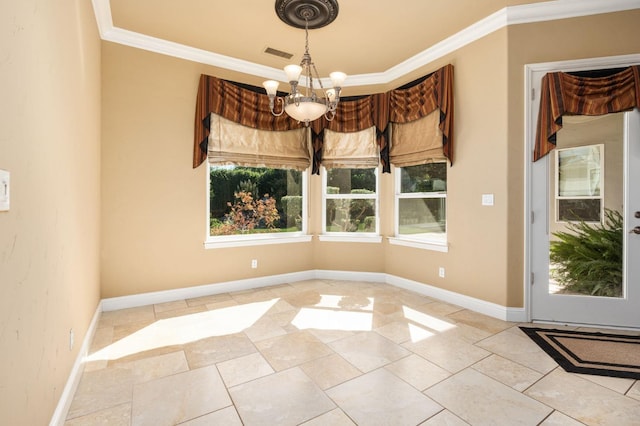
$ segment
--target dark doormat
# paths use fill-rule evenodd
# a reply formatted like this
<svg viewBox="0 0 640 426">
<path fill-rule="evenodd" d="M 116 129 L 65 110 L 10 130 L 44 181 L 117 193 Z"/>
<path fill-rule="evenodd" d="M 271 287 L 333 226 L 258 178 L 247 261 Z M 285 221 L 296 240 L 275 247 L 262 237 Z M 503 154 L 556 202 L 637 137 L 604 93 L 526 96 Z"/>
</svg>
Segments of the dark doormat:
<svg viewBox="0 0 640 426">
<path fill-rule="evenodd" d="M 627 335 L 539 328 L 527 327 L 519 327 L 523 331 L 564 369 L 569 372 L 605 376 L 636 379 L 640 379 L 640 336 L 631 336 Z"/>
</svg>

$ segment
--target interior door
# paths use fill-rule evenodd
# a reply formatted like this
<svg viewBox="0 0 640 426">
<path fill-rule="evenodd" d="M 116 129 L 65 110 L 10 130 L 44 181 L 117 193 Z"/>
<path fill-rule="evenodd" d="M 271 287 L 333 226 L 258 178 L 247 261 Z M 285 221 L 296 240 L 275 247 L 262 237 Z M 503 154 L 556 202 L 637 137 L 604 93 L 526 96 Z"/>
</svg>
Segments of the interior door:
<svg viewBox="0 0 640 426">
<path fill-rule="evenodd" d="M 563 129 L 557 134 L 558 149 L 531 165 L 529 191 L 532 222 L 530 226 L 530 269 L 531 275 L 530 306 L 531 320 L 536 321 L 623 327 L 640 327 L 640 187 L 640 112 L 636 109 L 631 112 L 612 114 L 600 117 L 580 117 L 564 120 Z M 573 259 L 589 251 L 601 254 L 592 257 L 596 278 L 592 279 L 571 271 L 583 268 L 587 261 L 577 265 L 566 259 Z M 592 229 L 607 228 L 607 218 L 615 217 L 620 214 L 621 226 L 620 232 L 608 232 L 606 238 Z M 619 284 L 609 277 L 618 273 L 609 252 L 617 252 L 611 247 L 610 240 L 621 244 L 618 266 L 622 277 Z M 532 110 L 531 117 L 537 118 L 537 111 Z M 578 228 L 574 225 L 583 225 L 588 228 Z"/>
</svg>

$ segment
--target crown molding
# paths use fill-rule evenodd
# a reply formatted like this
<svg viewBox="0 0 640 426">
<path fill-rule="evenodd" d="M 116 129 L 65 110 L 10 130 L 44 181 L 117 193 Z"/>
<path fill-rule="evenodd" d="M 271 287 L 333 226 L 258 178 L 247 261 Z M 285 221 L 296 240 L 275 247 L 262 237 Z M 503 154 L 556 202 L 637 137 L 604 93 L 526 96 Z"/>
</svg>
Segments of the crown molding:
<svg viewBox="0 0 640 426">
<path fill-rule="evenodd" d="M 351 87 L 386 84 L 399 78 L 506 26 L 578 17 L 636 9 L 640 9 L 640 0 L 556 0 L 546 2 L 506 7 L 488 16 L 425 50 L 382 72 L 366 74 L 350 75 L 344 86 Z M 284 78 L 283 72 L 278 69 L 169 41 L 114 27 L 109 0 L 92 0 L 97 23 L 101 39 L 119 44 L 247 74 L 280 81 Z M 323 84 L 330 84 L 328 79 L 323 79 Z"/>
<path fill-rule="evenodd" d="M 508 25 L 522 24 L 571 18 L 637 9 L 640 8 L 640 0 L 635 0 L 557 0 L 548 2 L 528 4 L 517 6 L 508 7 Z"/>
<path fill-rule="evenodd" d="M 382 73 L 387 80 L 384 83 L 394 80 L 403 76 L 467 45 L 508 25 L 507 18 L 507 12 L 508 8 L 503 8 L 449 37 L 437 43 L 431 47 L 406 60 Z M 349 80 L 353 79 L 350 75 Z"/>
<path fill-rule="evenodd" d="M 103 40 L 178 58 L 239 72 L 276 80 L 282 78 L 283 74 L 282 70 L 223 55 L 181 44 L 114 27 L 113 27 L 102 36 Z M 93 0 L 96 1 L 105 1 L 103 0 Z"/>
</svg>

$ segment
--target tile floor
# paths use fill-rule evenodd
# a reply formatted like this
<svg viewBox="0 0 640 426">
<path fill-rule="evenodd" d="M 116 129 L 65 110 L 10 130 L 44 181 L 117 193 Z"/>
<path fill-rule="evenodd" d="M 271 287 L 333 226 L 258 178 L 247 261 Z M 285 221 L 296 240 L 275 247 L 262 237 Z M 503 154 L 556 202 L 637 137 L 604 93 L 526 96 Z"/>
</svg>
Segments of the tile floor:
<svg viewBox="0 0 640 426">
<path fill-rule="evenodd" d="M 354 425 L 640 425 L 640 381 L 571 374 L 565 372 L 519 330 L 518 326 L 384 284 L 319 280 L 313 280 L 241 292 L 230 293 L 103 313 L 80 382 L 68 414 L 66 425 Z"/>
</svg>

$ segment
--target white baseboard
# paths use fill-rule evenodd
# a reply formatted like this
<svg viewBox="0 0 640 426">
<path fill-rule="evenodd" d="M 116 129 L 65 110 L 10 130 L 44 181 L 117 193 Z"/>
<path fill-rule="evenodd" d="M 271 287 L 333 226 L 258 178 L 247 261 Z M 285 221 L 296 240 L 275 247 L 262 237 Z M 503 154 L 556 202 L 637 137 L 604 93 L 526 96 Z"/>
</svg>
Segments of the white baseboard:
<svg viewBox="0 0 640 426">
<path fill-rule="evenodd" d="M 531 321 L 528 317 L 526 309 L 524 308 L 506 307 L 506 321 L 515 322 L 526 323 Z"/>
<path fill-rule="evenodd" d="M 246 290 L 276 285 L 284 283 L 301 281 L 315 278 L 315 272 L 312 270 L 261 277 L 183 288 L 125 296 L 103 299 L 102 304 L 103 311 L 110 311 L 168 302 L 230 292 Z"/>
<path fill-rule="evenodd" d="M 362 281 L 384 283 L 405 289 L 499 319 L 514 322 L 527 322 L 525 308 L 510 308 L 415 281 L 383 273 L 351 271 L 323 270 L 311 270 L 261 277 L 170 290 L 104 299 L 102 303 L 102 311 L 108 311 L 136 307 L 204 296 L 271 286 L 289 282 L 295 282 L 313 279 L 322 279 L 352 281 Z"/>
<path fill-rule="evenodd" d="M 386 277 L 386 282 L 391 285 L 405 289 L 455 305 L 495 318 L 506 321 L 521 322 L 526 322 L 526 314 L 524 308 L 510 308 L 440 288 L 415 281 L 387 274 Z"/>
<path fill-rule="evenodd" d="M 362 281 L 382 283 L 386 283 L 386 274 L 382 273 L 369 272 L 347 271 L 325 270 L 314 270 L 315 278 L 318 279 L 339 280 L 350 281 Z"/>
<path fill-rule="evenodd" d="M 83 341 L 75 361 L 57 405 L 50 422 L 50 426 L 61 426 L 65 424 L 66 417 L 84 370 L 84 359 L 87 355 L 97 327 L 102 310 L 102 302 L 99 302 Z"/>
</svg>

